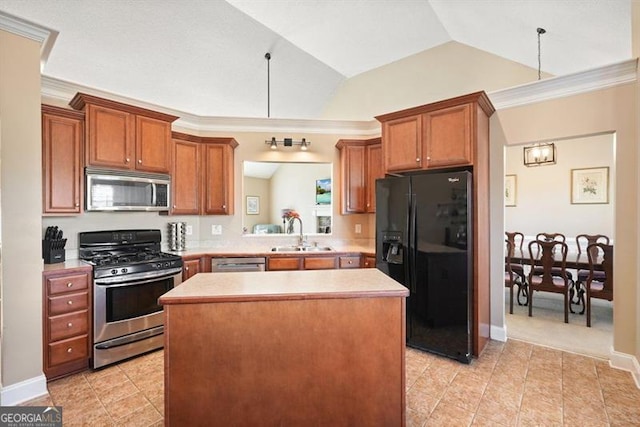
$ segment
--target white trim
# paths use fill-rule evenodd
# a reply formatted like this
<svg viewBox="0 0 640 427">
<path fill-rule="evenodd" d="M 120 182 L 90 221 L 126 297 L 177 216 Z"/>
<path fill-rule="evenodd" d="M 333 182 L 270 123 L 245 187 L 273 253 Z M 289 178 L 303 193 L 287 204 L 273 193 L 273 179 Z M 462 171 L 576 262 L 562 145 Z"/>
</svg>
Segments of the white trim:
<svg viewBox="0 0 640 427">
<path fill-rule="evenodd" d="M 296 132 L 334 134 L 340 135 L 379 136 L 381 132 L 378 120 L 349 121 L 304 119 L 286 119 L 231 117 L 213 117 L 201 116 L 167 108 L 43 75 L 41 92 L 43 96 L 69 102 L 78 91 L 149 109 L 181 117 L 174 122 L 176 127 L 200 131 L 239 132 Z M 637 59 L 634 59 L 568 75 L 551 78 L 488 93 L 490 99 L 496 110 L 514 107 L 611 87 L 636 81 L 637 77 Z"/>
<path fill-rule="evenodd" d="M 41 71 L 43 70 L 59 32 L 54 30 L 9 14 L 0 10 L 0 29 L 35 41 L 41 43 Z"/>
<path fill-rule="evenodd" d="M 296 132 L 347 135 L 380 136 L 380 125 L 378 121 L 351 121 L 295 119 L 253 118 L 229 117 L 211 117 L 199 116 L 141 101 L 58 79 L 50 76 L 43 75 L 41 79 L 41 90 L 42 96 L 68 102 L 74 97 L 77 92 L 81 92 L 144 108 L 180 117 L 173 123 L 175 127 L 203 131 L 236 132 Z"/>
<path fill-rule="evenodd" d="M 629 371 L 632 375 L 636 384 L 636 385 L 640 390 L 640 364 L 638 360 L 634 355 L 618 352 L 612 349 L 610 357 L 610 366 L 615 368 L 624 370 Z"/>
<path fill-rule="evenodd" d="M 41 375 L 6 387 L 3 387 L 0 393 L 0 404 L 3 406 L 13 406 L 48 394 L 47 383 L 45 375 Z"/>
<path fill-rule="evenodd" d="M 497 110 L 549 100 L 607 88 L 636 81 L 637 77 L 637 58 L 632 59 L 592 69 L 533 82 L 488 93 L 491 102 Z"/>
<path fill-rule="evenodd" d="M 495 325 L 491 325 L 490 332 L 490 337 L 492 340 L 496 340 L 502 342 L 506 342 L 507 340 L 507 329 L 505 324 L 503 327 L 500 327 Z"/>
</svg>

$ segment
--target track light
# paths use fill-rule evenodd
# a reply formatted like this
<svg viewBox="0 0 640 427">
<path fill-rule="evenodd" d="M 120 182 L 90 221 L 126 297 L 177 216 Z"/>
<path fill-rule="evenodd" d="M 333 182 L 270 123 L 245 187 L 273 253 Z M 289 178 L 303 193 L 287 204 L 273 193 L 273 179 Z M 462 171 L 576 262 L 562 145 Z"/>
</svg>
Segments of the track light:
<svg viewBox="0 0 640 427">
<path fill-rule="evenodd" d="M 265 140 L 265 144 L 268 144 L 272 150 L 276 150 L 280 144 L 285 147 L 292 147 L 298 145 L 300 146 L 300 150 L 307 151 L 311 143 L 304 138 L 300 140 L 294 140 L 291 138 L 285 138 L 282 140 L 278 140 L 274 137 L 272 137 L 271 140 Z"/>
</svg>

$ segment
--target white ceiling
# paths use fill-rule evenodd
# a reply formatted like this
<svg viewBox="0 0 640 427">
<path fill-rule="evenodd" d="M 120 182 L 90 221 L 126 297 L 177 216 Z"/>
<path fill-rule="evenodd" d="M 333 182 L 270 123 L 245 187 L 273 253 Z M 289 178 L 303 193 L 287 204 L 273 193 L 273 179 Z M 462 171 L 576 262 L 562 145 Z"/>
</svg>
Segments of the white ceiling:
<svg viewBox="0 0 640 427">
<path fill-rule="evenodd" d="M 541 67 L 543 72 L 559 75 L 585 70 L 631 58 L 631 0 L 227 0 L 0 0 L 0 10 L 58 31 L 59 35 L 43 71 L 47 76 L 200 116 L 267 117 L 267 61 L 264 54 L 270 51 L 270 116 L 281 118 L 320 118 L 325 105 L 345 79 L 453 40 L 538 69 L 536 27 L 543 27 Z"/>
</svg>

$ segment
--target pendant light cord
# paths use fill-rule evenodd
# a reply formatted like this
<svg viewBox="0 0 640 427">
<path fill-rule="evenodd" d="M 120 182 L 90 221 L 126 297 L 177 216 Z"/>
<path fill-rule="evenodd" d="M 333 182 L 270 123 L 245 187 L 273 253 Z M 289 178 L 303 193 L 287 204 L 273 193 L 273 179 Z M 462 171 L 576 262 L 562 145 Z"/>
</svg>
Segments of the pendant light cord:
<svg viewBox="0 0 640 427">
<path fill-rule="evenodd" d="M 545 32 L 547 31 L 543 28 L 537 28 L 538 40 L 538 80 L 542 79 L 541 78 L 541 43 L 540 38 L 541 34 L 547 33 Z"/>
<path fill-rule="evenodd" d="M 270 115 L 270 62 L 271 56 L 269 52 L 265 53 L 265 57 L 267 60 L 267 116 L 269 119 Z"/>
</svg>

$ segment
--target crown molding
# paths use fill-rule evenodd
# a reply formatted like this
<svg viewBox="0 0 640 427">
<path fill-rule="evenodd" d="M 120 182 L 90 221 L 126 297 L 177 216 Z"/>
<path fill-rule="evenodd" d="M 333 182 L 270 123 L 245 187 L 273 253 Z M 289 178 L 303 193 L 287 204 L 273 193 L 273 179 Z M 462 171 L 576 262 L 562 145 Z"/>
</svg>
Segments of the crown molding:
<svg viewBox="0 0 640 427">
<path fill-rule="evenodd" d="M 588 70 L 542 80 L 488 93 L 490 99 L 496 110 L 525 105 L 602 89 L 634 82 L 637 78 L 637 58 L 624 61 Z"/>
<path fill-rule="evenodd" d="M 35 41 L 41 44 L 41 50 L 40 60 L 41 70 L 42 72 L 59 33 L 54 30 L 9 14 L 0 10 L 0 29 Z"/>
<path fill-rule="evenodd" d="M 55 99 L 67 103 L 79 92 L 85 93 L 123 103 L 180 117 L 173 123 L 176 128 L 193 130 L 198 133 L 205 132 L 280 132 L 291 133 L 295 132 L 304 133 L 370 136 L 380 136 L 380 126 L 376 120 L 366 121 L 350 121 L 299 119 L 253 118 L 237 117 L 205 117 L 167 108 L 119 95 L 43 75 L 41 81 L 41 92 L 43 97 Z"/>
<path fill-rule="evenodd" d="M 199 132 L 268 132 L 334 134 L 341 136 L 375 137 L 380 135 L 380 126 L 378 120 L 362 121 L 259 118 L 237 117 L 204 117 L 171 109 L 119 95 L 43 75 L 42 80 L 42 96 L 59 100 L 67 103 L 79 92 L 85 93 L 180 117 L 173 124 L 178 128 Z M 637 58 L 564 76 L 560 76 L 488 93 L 488 96 L 496 110 L 509 108 L 611 87 L 636 81 L 637 77 Z"/>
</svg>

